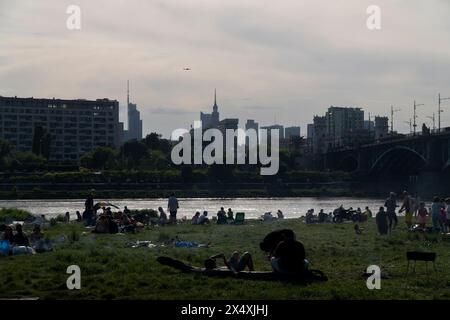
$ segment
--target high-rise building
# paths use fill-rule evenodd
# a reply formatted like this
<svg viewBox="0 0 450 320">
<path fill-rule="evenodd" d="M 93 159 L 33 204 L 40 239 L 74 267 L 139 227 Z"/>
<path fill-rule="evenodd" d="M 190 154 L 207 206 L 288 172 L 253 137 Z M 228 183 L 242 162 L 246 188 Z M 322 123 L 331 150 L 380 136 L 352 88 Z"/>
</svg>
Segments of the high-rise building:
<svg viewBox="0 0 450 320">
<path fill-rule="evenodd" d="M 226 131 L 228 129 L 235 130 L 239 129 L 238 128 L 239 119 L 235 118 L 227 118 L 220 121 L 217 127 L 222 133 L 225 137 Z"/>
<path fill-rule="evenodd" d="M 143 137 L 143 123 L 140 117 L 140 113 L 138 109 L 136 104 L 130 103 L 129 85 L 129 81 L 127 81 L 127 105 L 128 125 L 128 129 L 124 133 L 124 140 L 127 141 L 135 139 L 140 141 Z"/>
<path fill-rule="evenodd" d="M 83 155 L 100 146 L 109 146 L 116 149 L 121 145 L 122 131 L 122 125 L 119 121 L 119 105 L 117 101 L 108 99 L 86 100 L 45 99 L 6 97 L 0 97 L 0 137 L 14 145 L 19 152 L 33 151 L 33 138 L 39 131 L 48 137 L 46 142 L 50 161 L 76 161 Z"/>
<path fill-rule="evenodd" d="M 326 118 L 327 134 L 332 146 L 335 147 L 345 145 L 345 141 L 347 136 L 352 135 L 356 132 L 364 129 L 364 111 L 359 108 L 351 108 L 339 107 L 331 106 L 328 110 L 325 116 Z"/>
<path fill-rule="evenodd" d="M 388 117 L 375 116 L 375 139 L 377 140 L 388 137 L 389 131 Z"/>
<path fill-rule="evenodd" d="M 312 138 L 313 153 L 315 153 L 315 154 L 324 152 L 327 148 L 327 120 L 325 116 L 314 116 L 313 121 L 313 129 L 314 127 Z"/>
<path fill-rule="evenodd" d="M 314 124 L 307 124 L 307 139 L 309 143 L 313 143 L 312 142 L 314 135 Z"/>
<path fill-rule="evenodd" d="M 140 113 L 137 108 L 137 105 L 129 102 L 128 107 L 128 121 L 127 140 L 138 139 L 136 140 L 141 140 L 143 137 L 143 124 L 141 119 L 140 118 Z"/>
<path fill-rule="evenodd" d="M 259 129 L 259 124 L 253 120 L 249 119 L 249 121 L 248 119 L 245 125 L 245 130 L 253 129 L 253 131 L 254 129 L 257 133 Z"/>
<path fill-rule="evenodd" d="M 253 130 L 255 131 L 256 137 L 256 141 L 253 140 L 255 139 L 249 140 L 251 139 L 247 136 L 246 135 L 245 143 L 247 150 L 257 150 L 257 148 L 259 144 L 259 124 L 254 120 L 248 119 L 245 125 L 245 129 L 246 131 Z"/>
<path fill-rule="evenodd" d="M 213 110 L 211 114 L 200 112 L 200 119 L 202 123 L 202 127 L 205 129 L 212 128 L 217 128 L 219 124 L 219 115 L 217 102 L 216 91 L 215 89 L 214 96 L 214 101 Z"/>
<path fill-rule="evenodd" d="M 301 135 L 301 128 L 298 126 L 294 126 L 290 127 L 287 127 L 285 128 L 285 132 L 284 136 L 287 140 L 288 139 L 292 137 L 300 137 Z"/>
</svg>

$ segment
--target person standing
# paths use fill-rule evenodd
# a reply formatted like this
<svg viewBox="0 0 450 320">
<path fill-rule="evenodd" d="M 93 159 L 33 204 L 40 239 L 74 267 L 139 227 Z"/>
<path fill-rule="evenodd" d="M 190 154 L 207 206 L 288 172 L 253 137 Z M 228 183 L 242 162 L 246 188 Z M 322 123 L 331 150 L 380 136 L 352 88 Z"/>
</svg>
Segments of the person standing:
<svg viewBox="0 0 450 320">
<path fill-rule="evenodd" d="M 169 222 L 172 224 L 176 224 L 177 220 L 177 216 L 176 218 L 178 207 L 179 209 L 179 204 L 177 198 L 176 198 L 174 193 L 172 193 L 169 198 L 168 201 L 168 210 L 170 214 L 170 217 Z"/>
<path fill-rule="evenodd" d="M 445 200 L 446 204 L 446 221 L 445 232 L 449 232 L 450 230 L 450 198 L 446 198 Z"/>
<path fill-rule="evenodd" d="M 384 207 L 380 206 L 379 211 L 376 215 L 376 221 L 377 227 L 379 234 L 384 235 L 386 235 L 388 232 L 388 216 L 386 211 L 384 211 Z"/>
<path fill-rule="evenodd" d="M 412 225 L 412 216 L 413 218 L 412 206 L 410 197 L 407 191 L 404 191 L 403 193 L 404 197 L 402 205 L 399 211 L 400 212 L 405 212 L 405 222 L 407 226 L 408 229 L 410 229 Z"/>
<path fill-rule="evenodd" d="M 425 209 L 425 204 L 424 202 L 420 202 L 418 212 L 418 217 L 420 228 L 422 228 L 424 231 L 426 228 L 428 217 L 428 212 L 426 208 Z"/>
<path fill-rule="evenodd" d="M 82 216 L 83 220 L 85 220 L 86 225 L 90 226 L 95 225 L 96 216 L 95 212 L 94 203 L 93 193 L 91 192 L 88 196 L 85 202 L 85 209 Z"/>
<path fill-rule="evenodd" d="M 440 227 L 440 223 L 441 217 L 440 212 L 442 204 L 441 203 L 439 197 L 435 196 L 433 200 L 433 202 L 431 206 L 431 214 L 433 227 L 433 231 L 438 232 L 442 229 Z"/>
<path fill-rule="evenodd" d="M 395 211 L 397 206 L 396 201 L 395 194 L 394 192 L 390 192 L 389 198 L 386 199 L 384 206 L 386 207 L 386 211 L 387 217 L 389 221 L 389 231 L 391 231 L 397 227 L 398 221 L 397 216 Z"/>
<path fill-rule="evenodd" d="M 90 193 L 85 201 L 85 211 L 88 212 L 93 212 L 94 210 L 94 202 L 93 193 Z"/>
</svg>

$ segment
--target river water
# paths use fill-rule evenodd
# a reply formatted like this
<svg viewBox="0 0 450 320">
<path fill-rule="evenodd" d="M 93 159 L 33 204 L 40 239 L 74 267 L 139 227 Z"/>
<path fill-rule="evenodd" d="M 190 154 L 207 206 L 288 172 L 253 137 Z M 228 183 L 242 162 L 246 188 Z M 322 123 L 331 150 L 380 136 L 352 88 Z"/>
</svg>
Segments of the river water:
<svg viewBox="0 0 450 320">
<path fill-rule="evenodd" d="M 340 198 L 322 197 L 318 198 L 308 197 L 299 197 L 295 198 L 234 198 L 230 199 L 214 198 L 178 198 L 180 207 L 178 214 L 179 219 L 184 216 L 191 217 L 197 211 L 207 211 L 211 217 L 216 214 L 220 207 L 231 208 L 235 212 L 245 212 L 247 218 L 258 218 L 267 211 L 271 211 L 274 215 L 278 209 L 282 210 L 286 218 L 297 218 L 304 215 L 308 209 L 314 208 L 316 215 L 321 208 L 326 212 L 330 212 L 342 204 L 346 208 L 352 207 L 355 209 L 359 207 L 363 210 L 367 205 L 375 214 L 384 203 L 384 199 L 362 198 Z M 45 214 L 47 219 L 69 211 L 72 217 L 76 217 L 76 211 L 84 212 L 84 200 L 65 199 L 67 200 L 0 200 L 0 208 L 16 208 L 26 210 L 34 214 Z M 167 206 L 167 199 L 109 199 L 108 201 L 122 209 L 125 205 L 130 209 L 156 209 L 160 206 L 166 210 Z"/>
</svg>

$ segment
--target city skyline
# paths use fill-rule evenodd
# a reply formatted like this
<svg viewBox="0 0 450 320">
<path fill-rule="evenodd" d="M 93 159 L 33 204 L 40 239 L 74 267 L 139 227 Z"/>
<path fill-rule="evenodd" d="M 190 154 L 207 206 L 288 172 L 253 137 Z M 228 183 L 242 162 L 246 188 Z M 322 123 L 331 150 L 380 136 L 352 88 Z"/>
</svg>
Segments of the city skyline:
<svg viewBox="0 0 450 320">
<path fill-rule="evenodd" d="M 120 101 L 120 120 L 126 121 L 126 92 L 123 84 L 128 78 L 133 84 L 133 102 L 138 105 L 144 124 L 144 133 L 157 132 L 168 138 L 173 128 L 187 128 L 198 116 L 198 112 L 210 109 L 212 92 L 216 87 L 222 118 L 238 118 L 241 127 L 247 119 L 254 119 L 262 125 L 280 124 L 306 128 L 316 114 L 322 114 L 331 105 L 360 107 L 372 115 L 390 116 L 390 105 L 402 110 L 395 114 L 395 131 L 409 133 L 408 121 L 412 118 L 414 100 L 425 105 L 417 108 L 419 129 L 422 121 L 431 127 L 433 113 L 437 114 L 437 94 L 450 98 L 450 45 L 446 40 L 450 24 L 446 16 L 450 5 L 444 1 L 434 0 L 432 6 L 418 1 L 378 2 L 382 15 L 382 29 L 374 32 L 366 28 L 366 8 L 372 3 L 368 1 L 351 1 L 341 4 L 319 1 L 288 1 L 282 6 L 266 1 L 250 1 L 243 5 L 236 0 L 225 3 L 213 1 L 157 1 L 144 3 L 140 1 L 102 1 L 92 4 L 87 1 L 78 1 L 82 15 L 82 29 L 75 31 L 65 29 L 66 9 L 70 2 L 48 0 L 35 3 L 0 1 L 0 30 L 2 37 L 0 44 L 0 95 L 26 97 L 57 97 L 63 99 L 90 99 L 107 98 Z M 450 126 L 450 103 L 443 103 L 442 126 Z"/>
</svg>

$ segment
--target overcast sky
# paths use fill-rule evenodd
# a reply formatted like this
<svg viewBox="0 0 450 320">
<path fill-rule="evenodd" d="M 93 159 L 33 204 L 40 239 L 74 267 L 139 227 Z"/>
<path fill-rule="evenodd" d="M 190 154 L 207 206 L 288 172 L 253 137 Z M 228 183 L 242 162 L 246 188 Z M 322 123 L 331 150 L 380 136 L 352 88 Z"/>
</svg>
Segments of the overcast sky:
<svg viewBox="0 0 450 320">
<path fill-rule="evenodd" d="M 254 119 L 262 125 L 277 123 L 302 126 L 302 134 L 306 134 L 306 126 L 315 114 L 323 114 L 330 105 L 360 107 L 373 115 L 389 115 L 391 104 L 402 110 L 396 114 L 395 129 L 406 133 L 410 127 L 404 122 L 411 119 L 414 99 L 426 105 L 418 107 L 419 123 L 431 124 L 430 116 L 437 111 L 437 93 L 450 98 L 450 2 L 445 0 L 333 0 L 270 0 L 70 0 L 0 0 L 0 96 L 80 98 L 93 99 L 105 97 L 120 100 L 122 121 L 126 119 L 126 79 L 131 81 L 131 101 L 137 103 L 144 121 L 144 133 L 159 132 L 168 137 L 174 128 L 188 128 L 194 120 L 198 120 L 200 111 L 211 112 L 214 88 L 217 88 L 220 117 L 238 117 L 242 125 L 248 119 Z M 81 6 L 81 30 L 70 31 L 66 27 L 66 8 L 72 4 Z M 373 4 L 381 8 L 381 30 L 370 31 L 366 28 L 367 7 Z M 450 126 L 450 100 L 444 103 L 442 118 L 443 125 Z M 187 66 L 191 71 L 182 71 Z"/>
</svg>

